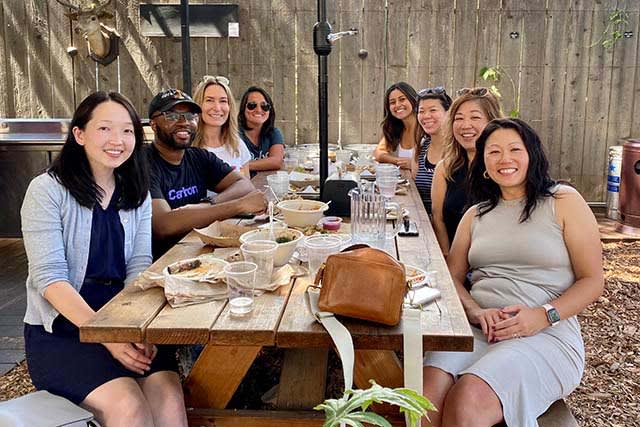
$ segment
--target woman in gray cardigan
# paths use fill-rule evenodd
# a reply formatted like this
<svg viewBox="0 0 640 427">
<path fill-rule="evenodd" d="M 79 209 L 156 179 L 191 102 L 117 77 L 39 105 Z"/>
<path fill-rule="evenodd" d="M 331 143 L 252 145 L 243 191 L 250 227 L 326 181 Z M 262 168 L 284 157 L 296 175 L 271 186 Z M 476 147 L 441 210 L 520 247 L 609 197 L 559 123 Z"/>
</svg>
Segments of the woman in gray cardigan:
<svg viewBox="0 0 640 427">
<path fill-rule="evenodd" d="M 129 100 L 117 93 L 96 92 L 84 99 L 75 112 L 64 147 L 48 171 L 34 179 L 27 190 L 21 212 L 23 237 L 29 263 L 27 283 L 27 309 L 25 317 L 25 346 L 30 375 L 35 386 L 67 398 L 91 411 L 103 426 L 186 426 L 187 422 L 182 391 L 171 349 L 140 343 L 109 343 L 97 344 L 80 342 L 78 328 L 151 263 L 151 209 L 148 178 L 142 153 L 143 132 L 139 117 Z"/>
</svg>

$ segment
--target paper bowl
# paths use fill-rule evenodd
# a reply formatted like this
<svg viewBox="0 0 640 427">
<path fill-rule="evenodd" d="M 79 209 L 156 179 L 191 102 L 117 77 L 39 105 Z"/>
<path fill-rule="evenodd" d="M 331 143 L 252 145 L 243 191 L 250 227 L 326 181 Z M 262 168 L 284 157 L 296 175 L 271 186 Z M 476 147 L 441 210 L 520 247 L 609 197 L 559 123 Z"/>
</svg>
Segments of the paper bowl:
<svg viewBox="0 0 640 427">
<path fill-rule="evenodd" d="M 274 234 L 277 239 L 286 236 L 293 239 L 285 243 L 278 243 L 274 257 L 274 266 L 277 267 L 287 264 L 293 253 L 299 241 L 304 236 L 301 231 L 289 228 L 284 229 L 274 227 Z M 239 239 L 241 243 L 257 240 L 269 240 L 269 229 L 258 229 L 243 234 Z"/>
<path fill-rule="evenodd" d="M 323 217 L 323 213 L 329 208 L 328 204 L 319 201 L 307 200 L 289 200 L 285 201 L 282 201 L 277 204 L 277 208 L 281 211 L 284 217 L 284 222 L 293 227 L 304 227 L 314 225 Z"/>
<path fill-rule="evenodd" d="M 243 234 L 256 228 L 234 224 L 230 224 L 225 222 L 216 221 L 207 227 L 200 229 L 194 229 L 194 231 L 205 245 L 208 245 L 218 247 L 240 247 L 240 242 L 239 237 Z"/>
</svg>

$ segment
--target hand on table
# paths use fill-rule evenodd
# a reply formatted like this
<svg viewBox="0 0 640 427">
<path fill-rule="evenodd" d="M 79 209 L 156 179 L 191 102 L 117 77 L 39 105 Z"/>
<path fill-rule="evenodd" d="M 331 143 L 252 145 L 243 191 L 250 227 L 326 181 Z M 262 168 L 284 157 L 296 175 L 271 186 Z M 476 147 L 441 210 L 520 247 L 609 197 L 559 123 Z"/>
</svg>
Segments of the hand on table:
<svg viewBox="0 0 640 427">
<path fill-rule="evenodd" d="M 396 161 L 396 166 L 398 166 L 402 169 L 410 169 L 412 160 L 411 158 L 398 158 Z"/>
<path fill-rule="evenodd" d="M 534 335 L 549 325 L 546 315 L 545 309 L 542 307 L 531 308 L 520 304 L 504 307 L 500 312 L 503 319 L 493 325 L 493 335 L 496 341 L 501 341 Z"/>
<path fill-rule="evenodd" d="M 103 344 L 114 358 L 126 368 L 133 372 L 143 375 L 147 371 L 150 369 L 151 362 L 157 353 L 157 349 L 155 345 L 136 343 L 105 343 Z"/>
<path fill-rule="evenodd" d="M 247 194 L 238 200 L 238 201 L 242 207 L 243 212 L 260 213 L 264 212 L 267 207 L 267 201 L 263 192 L 258 190 L 256 190 Z"/>
</svg>

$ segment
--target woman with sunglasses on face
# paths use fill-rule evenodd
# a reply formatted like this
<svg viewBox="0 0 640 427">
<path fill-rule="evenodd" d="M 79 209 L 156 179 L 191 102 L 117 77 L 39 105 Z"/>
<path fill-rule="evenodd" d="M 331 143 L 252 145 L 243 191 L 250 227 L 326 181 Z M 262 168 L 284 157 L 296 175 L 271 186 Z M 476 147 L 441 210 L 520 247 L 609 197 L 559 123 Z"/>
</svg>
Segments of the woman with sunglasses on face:
<svg viewBox="0 0 640 427">
<path fill-rule="evenodd" d="M 465 213 L 456 233 L 447 264 L 474 334 L 473 352 L 426 352 L 424 363 L 424 393 L 438 408 L 440 412 L 430 414 L 433 426 L 493 426 L 504 421 L 507 426 L 532 427 L 539 425 L 536 420 L 553 402 L 566 396 L 580 384 L 585 362 L 584 345 L 576 316 L 601 295 L 603 288 L 602 251 L 597 223 L 593 214 L 580 194 L 571 187 L 555 183 L 548 174 L 548 163 L 539 137 L 529 125 L 518 119 L 497 119 L 488 124 L 477 141 L 477 154 L 471 166 L 469 177 L 470 199 L 477 203 Z M 470 269 L 472 286 L 470 292 L 464 288 L 463 282 Z"/>
<path fill-rule="evenodd" d="M 503 116 L 502 110 L 498 100 L 487 88 L 460 89 L 457 93 L 458 97 L 452 103 L 446 125 L 446 133 L 443 157 L 435 168 L 431 193 L 433 222 L 435 233 L 444 256 L 448 255 L 450 246 L 467 204 L 466 182 L 469 166 L 473 160 L 476 153 L 475 143 L 489 121 Z"/>
<path fill-rule="evenodd" d="M 78 327 L 92 318 L 97 311 L 151 264 L 151 203 L 146 163 L 142 152 L 143 132 L 139 117 L 129 100 L 117 93 L 95 92 L 81 102 L 74 114 L 64 146 L 47 172 L 33 179 L 26 193 L 21 211 L 22 231 L 28 260 L 27 299 L 24 334 L 26 355 L 31 379 L 36 387 L 64 397 L 90 410 L 102 426 L 187 426 L 187 421 L 181 384 L 176 369 L 175 353 L 166 347 L 140 343 L 80 343 Z"/>
<path fill-rule="evenodd" d="M 453 102 L 443 87 L 423 89 L 418 92 L 417 101 L 418 105 L 417 112 L 417 119 L 425 134 L 421 139 L 414 179 L 426 210 L 431 216 L 431 190 L 434 171 L 437 163 L 441 160 L 444 146 L 444 126 L 447 116 L 447 112 Z"/>
<path fill-rule="evenodd" d="M 276 170 L 282 168 L 285 154 L 284 138 L 280 130 L 274 126 L 276 115 L 272 100 L 268 93 L 263 88 L 252 86 L 245 91 L 241 101 L 238 119 L 240 126 L 240 135 L 251 153 L 253 159 L 249 164 L 250 171 Z"/>
<path fill-rule="evenodd" d="M 197 87 L 194 96 L 194 100 L 202 109 L 196 134 L 193 142 L 193 146 L 206 149 L 211 152 L 234 168 L 248 176 L 249 172 L 248 164 L 251 160 L 251 154 L 239 136 L 235 101 L 229 85 L 229 80 L 222 76 L 204 76 L 202 80 Z"/>
<path fill-rule="evenodd" d="M 419 142 L 422 133 L 417 124 L 415 112 L 417 104 L 416 99 L 417 95 L 415 89 L 407 83 L 400 82 L 390 86 L 385 93 L 384 104 L 384 118 L 381 124 L 383 135 L 374 152 L 374 157 L 378 162 L 393 164 L 403 169 L 411 169 L 416 155 Z"/>
</svg>

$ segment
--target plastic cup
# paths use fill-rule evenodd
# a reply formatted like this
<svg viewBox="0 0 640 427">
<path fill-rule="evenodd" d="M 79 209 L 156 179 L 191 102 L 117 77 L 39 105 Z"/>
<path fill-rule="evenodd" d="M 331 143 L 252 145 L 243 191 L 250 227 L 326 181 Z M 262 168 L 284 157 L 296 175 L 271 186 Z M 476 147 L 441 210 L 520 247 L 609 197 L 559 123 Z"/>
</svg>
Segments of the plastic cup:
<svg viewBox="0 0 640 427">
<path fill-rule="evenodd" d="M 231 315 L 238 316 L 244 316 L 248 314 L 253 310 L 254 304 L 254 288 L 257 265 L 251 262 L 241 261 L 227 264 L 223 269 L 228 290 L 230 310 Z"/>
<path fill-rule="evenodd" d="M 298 167 L 299 162 L 297 157 L 295 158 L 291 157 L 293 158 L 285 158 L 283 162 L 283 166 L 284 170 L 288 172 L 292 172 L 296 167 Z"/>
<path fill-rule="evenodd" d="M 283 171 L 283 173 L 279 173 L 267 176 L 267 182 L 278 198 L 280 198 L 288 192 L 289 186 L 289 177 L 287 173 Z"/>
<path fill-rule="evenodd" d="M 340 150 L 336 151 L 336 162 L 340 162 L 344 165 L 348 164 L 351 160 L 352 153 L 351 151 L 343 150 Z"/>
<path fill-rule="evenodd" d="M 256 288 L 265 288 L 270 284 L 273 271 L 275 253 L 278 245 L 275 241 L 265 240 L 254 240 L 242 244 L 240 248 L 245 261 L 253 262 L 257 265 L 255 284 Z"/>
<path fill-rule="evenodd" d="M 329 255 L 337 253 L 341 250 L 342 240 L 341 238 L 330 236 L 312 236 L 305 239 L 304 244 L 307 249 L 309 269 L 309 273 L 313 279 L 315 276 L 322 263 L 324 263 Z"/>
<path fill-rule="evenodd" d="M 394 177 L 376 176 L 376 185 L 378 188 L 381 195 L 386 198 L 391 198 L 395 195 L 398 179 Z"/>
</svg>

